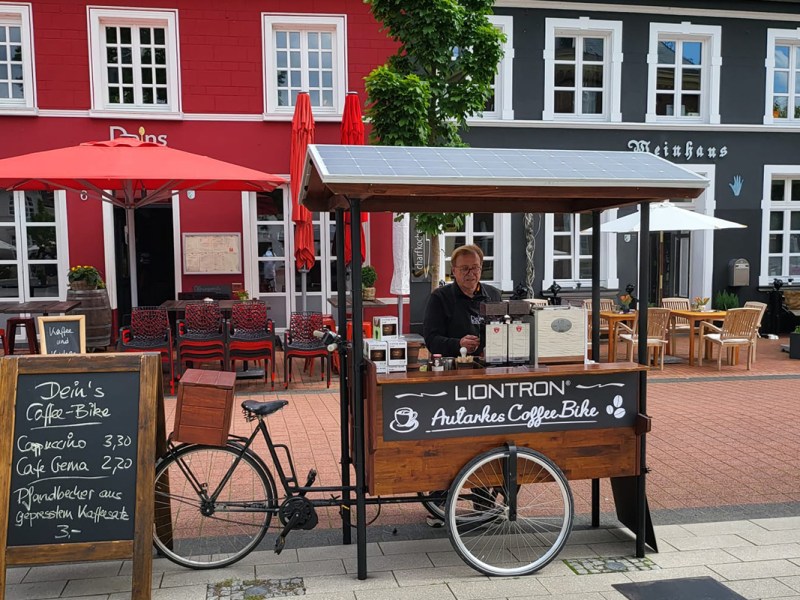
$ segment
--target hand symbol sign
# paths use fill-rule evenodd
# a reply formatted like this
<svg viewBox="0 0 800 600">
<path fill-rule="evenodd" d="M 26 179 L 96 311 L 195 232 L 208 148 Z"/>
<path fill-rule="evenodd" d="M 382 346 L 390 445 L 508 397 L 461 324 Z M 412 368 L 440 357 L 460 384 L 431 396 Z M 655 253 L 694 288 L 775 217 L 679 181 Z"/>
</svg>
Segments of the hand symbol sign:
<svg viewBox="0 0 800 600">
<path fill-rule="evenodd" d="M 734 195 L 734 196 L 738 197 L 740 195 L 743 184 L 743 179 L 740 175 L 736 175 L 733 179 L 733 183 L 728 183 Z"/>
</svg>

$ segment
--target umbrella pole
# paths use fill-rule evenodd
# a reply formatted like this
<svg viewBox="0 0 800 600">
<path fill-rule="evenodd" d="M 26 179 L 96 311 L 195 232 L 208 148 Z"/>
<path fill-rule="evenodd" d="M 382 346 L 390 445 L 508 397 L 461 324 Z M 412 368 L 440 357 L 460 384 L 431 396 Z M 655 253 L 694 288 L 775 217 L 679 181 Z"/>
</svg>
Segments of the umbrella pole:
<svg viewBox="0 0 800 600">
<path fill-rule="evenodd" d="M 305 312 L 307 311 L 307 276 L 308 270 L 304 265 L 301 269 L 301 299 L 302 311 Z"/>
<path fill-rule="evenodd" d="M 403 334 L 403 306 L 404 296 L 398 294 L 397 298 L 398 312 L 398 334 L 402 336 Z"/>
<path fill-rule="evenodd" d="M 136 252 L 135 219 L 134 209 L 128 205 L 125 210 L 126 214 L 127 234 L 127 241 L 129 268 L 131 291 L 131 307 L 138 307 L 138 282 Z"/>
</svg>

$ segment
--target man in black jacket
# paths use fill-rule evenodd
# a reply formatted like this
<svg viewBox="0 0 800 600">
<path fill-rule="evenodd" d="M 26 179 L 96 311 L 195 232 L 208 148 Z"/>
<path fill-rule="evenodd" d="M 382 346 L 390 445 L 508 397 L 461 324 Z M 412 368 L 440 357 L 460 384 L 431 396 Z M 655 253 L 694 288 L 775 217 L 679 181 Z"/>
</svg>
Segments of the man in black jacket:
<svg viewBox="0 0 800 600">
<path fill-rule="evenodd" d="M 458 356 L 461 347 L 465 347 L 469 354 L 479 355 L 483 349 L 480 333 L 481 320 L 479 307 L 482 302 L 501 301 L 500 290 L 479 281 L 482 270 L 483 254 L 478 245 L 466 245 L 455 249 L 451 256 L 452 275 L 456 282 L 436 289 L 431 293 L 425 311 L 423 330 L 426 346 L 430 354 L 441 354 L 445 356 Z"/>
</svg>

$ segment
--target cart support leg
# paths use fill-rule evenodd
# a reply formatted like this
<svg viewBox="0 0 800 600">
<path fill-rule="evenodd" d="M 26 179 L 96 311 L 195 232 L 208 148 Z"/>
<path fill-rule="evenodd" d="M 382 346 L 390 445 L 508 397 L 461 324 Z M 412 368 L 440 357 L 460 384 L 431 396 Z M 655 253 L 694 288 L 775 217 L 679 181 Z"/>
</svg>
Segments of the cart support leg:
<svg viewBox="0 0 800 600">
<path fill-rule="evenodd" d="M 591 526 L 597 528 L 600 524 L 600 479 L 591 479 Z"/>
<path fill-rule="evenodd" d="M 509 513 L 508 518 L 510 522 L 515 522 L 517 515 L 517 450 L 515 445 L 511 444 L 506 444 L 508 449 L 508 454 L 504 471 L 504 483 Z"/>
</svg>

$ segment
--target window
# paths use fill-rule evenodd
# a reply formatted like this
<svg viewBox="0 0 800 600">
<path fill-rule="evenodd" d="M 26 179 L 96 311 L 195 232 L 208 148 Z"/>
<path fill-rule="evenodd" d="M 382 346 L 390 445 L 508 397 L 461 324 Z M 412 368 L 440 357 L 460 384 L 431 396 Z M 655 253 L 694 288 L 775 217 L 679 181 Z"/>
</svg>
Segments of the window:
<svg viewBox="0 0 800 600">
<path fill-rule="evenodd" d="M 545 251 L 544 276 L 542 282 L 543 289 L 548 289 L 555 281 L 564 288 L 591 287 L 593 257 L 592 252 L 592 233 L 582 233 L 592 227 L 592 213 L 581 214 L 549 213 L 545 215 Z M 602 287 L 615 288 L 619 284 L 616 275 L 616 253 L 603 250 L 600 257 L 601 283 Z M 615 234 L 603 233 L 603 249 L 616 248 Z M 602 222 L 616 219 L 617 209 L 603 211 L 601 218 Z"/>
<path fill-rule="evenodd" d="M 647 121 L 689 121 L 709 123 L 720 123 L 719 102 L 721 28 L 717 26 L 697 26 L 686 23 L 676 24 L 652 23 L 650 30 L 650 50 L 648 56 L 649 75 Z"/>
<path fill-rule="evenodd" d="M 30 6 L 16 5 L 0 5 L 0 113 L 33 112 L 35 105 L 35 91 L 33 69 L 33 48 Z"/>
<path fill-rule="evenodd" d="M 344 95 L 347 86 L 345 63 L 345 17 L 298 16 L 286 15 L 264 15 L 264 49 L 266 114 L 271 115 L 293 113 L 297 95 L 302 90 L 308 90 L 314 114 L 342 115 Z"/>
<path fill-rule="evenodd" d="M 440 277 L 448 282 L 452 281 L 450 257 L 455 248 L 467 244 L 474 244 L 480 247 L 484 255 L 483 268 L 481 280 L 501 289 L 511 290 L 512 286 L 511 279 L 511 259 L 510 250 L 507 246 L 510 239 L 510 215 L 506 214 L 480 213 L 475 213 L 467 215 L 464 227 L 459 231 L 443 233 L 440 240 L 441 253 L 440 258 Z"/>
<path fill-rule="evenodd" d="M 180 111 L 177 29 L 177 11 L 114 10 L 89 8 L 92 86 L 92 108 L 95 114 L 127 112 L 143 115 L 164 114 L 179 115 Z"/>
<path fill-rule="evenodd" d="M 0 288 L 0 301 L 22 301 L 45 299 L 56 300 L 65 296 L 68 266 L 65 214 L 65 192 L 11 192 L 0 189 L 0 278 L 3 284 Z"/>
<path fill-rule="evenodd" d="M 794 173 L 784 174 L 767 167 L 766 179 L 765 200 L 761 205 L 764 211 L 762 251 L 762 274 L 759 284 L 766 285 L 776 277 L 800 279 L 800 173 L 796 167 L 790 168 Z"/>
<path fill-rule="evenodd" d="M 767 75 L 766 103 L 764 123 L 800 124 L 800 30 L 781 30 L 769 29 L 768 34 L 767 57 L 766 63 Z"/>
<path fill-rule="evenodd" d="M 622 23 L 614 21 L 599 21 L 583 17 L 579 19 L 546 19 L 545 66 L 545 92 L 543 120 L 568 120 L 573 119 L 621 122 L 620 96 L 621 92 L 622 38 Z"/>
<path fill-rule="evenodd" d="M 503 45 L 503 57 L 500 61 L 493 85 L 494 94 L 487 102 L 485 109 L 479 116 L 486 119 L 504 119 L 513 120 L 512 96 L 513 86 L 512 82 L 514 53 L 513 46 L 513 17 L 489 15 L 488 19 L 498 29 L 506 35 L 506 41 Z"/>
</svg>

